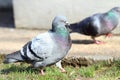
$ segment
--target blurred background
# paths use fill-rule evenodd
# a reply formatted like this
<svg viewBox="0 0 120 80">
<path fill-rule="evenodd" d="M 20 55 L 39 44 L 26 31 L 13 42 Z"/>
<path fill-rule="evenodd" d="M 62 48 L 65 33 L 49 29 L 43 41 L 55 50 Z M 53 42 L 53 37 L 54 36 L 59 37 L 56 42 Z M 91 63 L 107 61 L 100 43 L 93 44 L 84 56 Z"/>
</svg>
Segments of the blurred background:
<svg viewBox="0 0 120 80">
<path fill-rule="evenodd" d="M 11 28 L 15 27 L 14 19 L 14 15 L 12 14 L 14 14 L 13 9 L 13 4 L 12 0 L 0 0 L 0 27 L 9 27 L 7 28 L 13 27 Z"/>
<path fill-rule="evenodd" d="M 45 0 L 0 0 L 0 26 L 2 27 L 6 27 L 23 28 L 32 28 L 43 29 L 47 29 L 51 28 L 51 24 L 52 20 L 55 16 L 60 14 L 65 15 L 70 23 L 77 22 L 93 14 L 101 12 L 102 13 L 107 11 L 116 6 L 120 6 L 120 0 L 86 0 L 88 1 L 82 0 L 51 0 L 53 1 Z M 114 30 L 118 33 L 120 33 L 119 27 L 118 29 Z"/>
</svg>

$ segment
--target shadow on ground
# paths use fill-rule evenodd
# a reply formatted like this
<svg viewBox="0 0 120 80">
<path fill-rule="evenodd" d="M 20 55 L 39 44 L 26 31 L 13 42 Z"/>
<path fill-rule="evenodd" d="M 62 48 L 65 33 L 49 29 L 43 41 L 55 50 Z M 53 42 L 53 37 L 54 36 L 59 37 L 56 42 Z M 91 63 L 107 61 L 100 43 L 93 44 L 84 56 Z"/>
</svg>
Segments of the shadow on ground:
<svg viewBox="0 0 120 80">
<path fill-rule="evenodd" d="M 93 40 L 72 40 L 72 43 L 75 44 L 93 44 L 94 43 Z"/>
</svg>

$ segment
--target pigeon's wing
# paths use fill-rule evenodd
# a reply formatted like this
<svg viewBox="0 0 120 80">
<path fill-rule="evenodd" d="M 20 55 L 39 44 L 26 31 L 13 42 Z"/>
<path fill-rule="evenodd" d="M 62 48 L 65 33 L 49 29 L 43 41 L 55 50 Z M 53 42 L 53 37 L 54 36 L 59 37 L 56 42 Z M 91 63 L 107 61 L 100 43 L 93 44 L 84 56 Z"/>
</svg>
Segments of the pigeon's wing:
<svg viewBox="0 0 120 80">
<path fill-rule="evenodd" d="M 27 43 L 21 50 L 21 54 L 23 58 L 27 61 L 41 61 L 45 59 L 47 57 L 51 56 L 52 50 L 53 50 L 53 46 L 54 44 L 52 39 L 50 35 L 52 33 L 48 32 L 45 32 L 47 33 L 40 34 Z"/>
</svg>

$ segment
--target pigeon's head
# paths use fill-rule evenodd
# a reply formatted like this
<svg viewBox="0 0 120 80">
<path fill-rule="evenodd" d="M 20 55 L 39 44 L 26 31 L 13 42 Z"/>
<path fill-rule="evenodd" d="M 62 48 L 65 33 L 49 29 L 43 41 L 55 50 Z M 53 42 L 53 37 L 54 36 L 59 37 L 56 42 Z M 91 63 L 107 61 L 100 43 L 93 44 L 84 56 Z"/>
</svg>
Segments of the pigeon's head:
<svg viewBox="0 0 120 80">
<path fill-rule="evenodd" d="M 59 28 L 68 28 L 69 24 L 68 26 L 67 18 L 65 16 L 59 15 L 55 17 L 52 23 L 52 30 L 54 31 Z"/>
<path fill-rule="evenodd" d="M 67 18 L 65 16 L 59 15 L 55 17 L 52 23 L 52 26 L 63 25 L 65 25 L 67 22 Z"/>
<path fill-rule="evenodd" d="M 120 16 L 120 7 L 115 7 L 110 10 L 111 11 Z"/>
</svg>

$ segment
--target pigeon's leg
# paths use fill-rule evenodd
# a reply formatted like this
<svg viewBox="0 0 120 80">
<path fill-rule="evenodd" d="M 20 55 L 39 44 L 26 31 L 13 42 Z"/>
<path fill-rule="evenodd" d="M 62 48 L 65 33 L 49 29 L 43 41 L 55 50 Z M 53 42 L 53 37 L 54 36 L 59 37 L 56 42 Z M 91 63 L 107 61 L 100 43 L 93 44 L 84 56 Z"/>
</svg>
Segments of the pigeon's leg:
<svg viewBox="0 0 120 80">
<path fill-rule="evenodd" d="M 35 68 L 40 68 L 40 76 L 41 75 L 45 75 L 43 68 L 47 66 L 46 65 L 42 65 L 42 62 L 37 61 L 39 62 L 33 61 L 32 66 Z M 40 67 L 40 66 L 41 66 L 42 67 Z"/>
<path fill-rule="evenodd" d="M 45 75 L 44 70 L 42 69 L 40 69 L 40 73 L 41 75 Z"/>
<path fill-rule="evenodd" d="M 56 66 L 60 69 L 62 73 L 65 73 L 67 71 L 62 67 L 61 63 L 61 59 L 60 61 L 56 63 Z"/>
<path fill-rule="evenodd" d="M 106 38 L 108 37 L 108 38 L 112 36 L 112 33 L 109 33 L 105 35 L 105 39 Z"/>
<path fill-rule="evenodd" d="M 106 43 L 98 40 L 94 40 L 94 43 L 97 44 L 103 44 Z"/>
<path fill-rule="evenodd" d="M 94 39 L 96 38 L 92 36 L 92 38 L 94 42 L 94 44 L 104 44 L 104 42 Z"/>
</svg>

